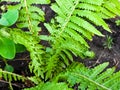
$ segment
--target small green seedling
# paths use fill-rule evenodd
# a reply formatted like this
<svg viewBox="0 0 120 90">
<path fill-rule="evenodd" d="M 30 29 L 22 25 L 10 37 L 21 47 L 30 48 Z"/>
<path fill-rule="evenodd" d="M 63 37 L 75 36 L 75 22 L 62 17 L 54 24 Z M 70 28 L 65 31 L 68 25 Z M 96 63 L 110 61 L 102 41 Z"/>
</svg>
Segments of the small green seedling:
<svg viewBox="0 0 120 90">
<path fill-rule="evenodd" d="M 112 48 L 113 42 L 113 38 L 111 36 L 107 35 L 106 38 L 106 40 L 103 45 L 105 49 L 106 48 L 110 50 Z"/>
<path fill-rule="evenodd" d="M 118 27 L 120 24 L 120 20 L 116 20 L 115 22 Z"/>
</svg>

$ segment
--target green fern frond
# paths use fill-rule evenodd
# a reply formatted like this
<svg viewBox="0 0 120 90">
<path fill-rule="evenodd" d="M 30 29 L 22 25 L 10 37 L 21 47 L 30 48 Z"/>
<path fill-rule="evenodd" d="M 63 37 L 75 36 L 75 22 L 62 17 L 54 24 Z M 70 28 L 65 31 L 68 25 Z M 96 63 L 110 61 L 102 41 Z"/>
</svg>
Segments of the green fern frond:
<svg viewBox="0 0 120 90">
<path fill-rule="evenodd" d="M 44 68 L 41 68 L 43 64 L 42 58 L 42 54 L 44 53 L 43 49 L 45 48 L 41 45 L 37 43 L 39 43 L 39 39 L 37 39 L 37 38 L 33 36 L 31 38 L 31 34 L 23 31 L 19 29 L 15 29 L 17 28 L 10 30 L 10 34 L 12 39 L 13 39 L 15 43 L 18 43 L 24 45 L 30 53 L 30 56 L 32 60 L 30 64 L 30 69 L 32 73 L 32 71 L 37 75 L 35 76 L 40 76 L 44 77 L 43 75 L 43 71 L 45 70 L 41 70 Z"/>
<path fill-rule="evenodd" d="M 120 72 L 116 72 L 115 74 L 114 70 L 115 72 L 115 68 L 110 68 L 106 69 L 106 67 L 107 67 L 109 63 L 104 63 L 99 65 L 95 67 L 90 69 L 86 67 L 81 63 L 82 64 L 75 62 L 73 62 L 66 70 L 56 76 L 55 75 L 53 79 L 51 79 L 51 82 L 43 83 L 38 84 L 36 87 L 28 88 L 30 89 L 24 89 L 27 90 L 34 90 L 38 89 L 43 90 L 50 90 L 48 89 L 55 90 L 53 89 L 60 90 L 73 90 L 74 85 L 78 84 L 78 90 L 87 90 L 85 89 L 90 90 L 116 90 L 120 89 L 120 85 L 119 87 L 120 81 Z"/>
<path fill-rule="evenodd" d="M 94 25 L 99 26 L 101 26 L 106 30 L 110 32 L 111 32 L 108 26 L 104 20 L 106 17 L 111 18 L 119 14 L 119 7 L 117 10 L 118 5 L 114 3 L 118 1 L 116 0 L 108 0 L 110 1 L 102 0 L 94 0 L 96 1 L 90 0 L 55 0 L 56 2 L 52 4 L 51 8 L 52 8 L 53 11 L 55 11 L 56 15 L 55 19 L 52 20 L 50 24 L 46 23 L 44 24 L 49 32 L 50 33 L 49 37 L 50 39 L 47 38 L 51 45 L 51 49 L 55 51 L 51 52 L 53 53 L 51 56 L 46 58 L 47 62 L 46 67 L 46 72 L 48 72 L 50 76 L 51 75 L 50 73 L 57 70 L 56 69 L 57 63 L 59 63 L 61 60 L 62 59 L 65 65 L 61 64 L 63 67 L 69 65 L 69 59 L 73 56 L 71 55 L 79 56 L 82 58 L 86 57 L 87 56 L 94 56 L 93 52 L 90 52 L 89 50 L 89 46 L 86 41 L 86 39 L 92 40 L 92 36 L 96 35 L 100 36 L 104 36 L 100 31 L 96 29 Z M 108 10 L 108 9 L 111 4 L 113 5 L 112 10 Z M 67 53 L 63 51 L 66 51 L 70 53 L 71 54 L 65 54 Z M 46 38 L 45 35 L 44 37 Z M 53 62 L 54 64 L 51 63 Z M 50 66 L 51 64 L 51 68 Z M 114 9 L 116 10 L 113 10 Z"/>
<path fill-rule="evenodd" d="M 120 8 L 119 4 L 120 4 L 119 0 L 112 0 L 106 1 L 108 0 L 103 0 L 104 2 L 102 5 L 100 16 L 102 16 L 102 18 L 106 19 L 115 17 L 116 15 L 120 15 L 120 10 L 119 12 Z"/>
<path fill-rule="evenodd" d="M 34 4 L 40 4 L 40 2 L 38 3 L 38 0 L 33 0 L 35 1 L 31 0 L 25 0 L 21 1 L 20 5 L 21 3 L 20 17 L 18 20 L 17 25 L 18 28 L 24 28 L 28 27 L 28 28 L 32 34 L 33 34 L 37 35 L 38 33 L 39 30 L 40 32 L 40 27 L 39 29 L 38 24 L 41 22 L 39 21 L 44 21 L 44 14 L 42 10 L 39 8 L 32 5 Z"/>
<path fill-rule="evenodd" d="M 38 35 L 39 31 L 41 30 L 39 26 L 38 28 L 38 24 L 43 21 L 44 21 L 44 13 L 41 9 L 36 6 L 38 4 L 47 4 L 51 1 L 49 0 L 21 0 L 15 1 L 17 0 L 12 0 L 9 2 L 20 2 L 14 5 L 7 5 L 8 9 L 14 9 L 14 8 L 19 10 L 19 18 L 16 23 L 16 28 L 9 29 L 11 37 L 15 43 L 18 43 L 24 45 L 30 53 L 30 56 L 32 60 L 30 63 L 30 71 L 35 73 L 35 75 L 39 77 L 40 75 L 43 79 L 44 77 L 44 68 L 41 68 L 44 66 L 43 62 L 42 55 L 44 52 L 44 47 L 38 43 L 41 41 L 39 40 Z M 27 32 L 23 32 L 22 30 L 23 28 L 27 28 L 29 31 Z"/>
<path fill-rule="evenodd" d="M 103 70 L 108 66 L 108 63 L 101 64 L 97 66 L 96 67 L 91 69 L 87 68 L 82 64 L 77 63 L 73 63 L 70 67 L 70 68 L 67 69 L 66 72 L 59 75 L 53 79 L 53 81 L 58 82 L 62 80 L 66 82 L 67 81 L 70 85 L 71 87 L 75 85 L 76 83 L 79 84 L 79 90 L 87 90 L 85 89 L 92 90 L 116 90 L 120 89 L 119 83 L 120 85 L 120 72 L 118 72 L 114 73 L 115 69 L 116 68 L 108 68 L 107 70 Z"/>
<path fill-rule="evenodd" d="M 1 68 L 0 70 L 0 78 L 3 78 L 7 81 L 11 81 L 15 80 L 13 81 L 22 80 L 24 83 L 25 80 L 29 80 L 25 77 L 11 72 L 5 71 L 4 72 Z"/>
<path fill-rule="evenodd" d="M 40 27 L 38 27 L 38 24 L 43 21 L 44 21 L 44 13 L 41 9 L 36 6 L 38 4 L 46 4 L 50 3 L 50 0 L 18 0 L 20 1 L 13 0 L 9 1 L 12 2 L 19 2 L 18 4 L 14 5 L 7 5 L 8 9 L 13 9 L 13 8 L 17 9 L 18 7 L 19 11 L 19 18 L 16 24 L 17 28 L 28 28 L 31 33 L 35 35 L 38 35 L 39 30 L 40 32 Z"/>
<path fill-rule="evenodd" d="M 39 8 L 34 5 L 37 4 L 49 3 L 51 1 L 49 0 L 20 0 L 22 1 L 17 0 L 20 2 L 16 5 L 8 5 L 8 9 L 17 8 L 19 11 L 19 17 L 20 17 L 16 23 L 16 28 L 11 28 L 13 29 L 9 31 L 12 39 L 16 43 L 18 43 L 24 45 L 30 53 L 30 56 L 32 60 L 30 63 L 30 71 L 34 73 L 36 77 L 41 77 L 39 78 L 44 80 L 48 80 L 57 75 L 61 72 L 68 66 L 69 66 L 70 62 L 73 62 L 73 55 L 81 57 L 81 58 L 90 57 L 94 56 L 94 53 L 89 51 L 89 46 L 86 40 L 86 39 L 91 40 L 93 35 L 103 36 L 103 35 L 100 31 L 95 28 L 95 24 L 97 26 L 101 26 L 106 30 L 110 32 L 109 26 L 105 23 L 104 19 L 114 17 L 120 13 L 120 7 L 117 0 L 84 0 L 55 0 L 55 3 L 52 3 L 51 9 L 55 11 L 56 15 L 54 19 L 52 19 L 51 23 L 46 23 L 44 24 L 49 32 L 49 35 L 40 35 L 40 39 L 38 34 L 40 30 L 40 26 L 39 28 L 38 25 L 39 23 L 44 21 L 44 15 L 43 11 Z M 59 75 L 66 78 L 66 76 L 68 81 L 71 86 L 72 86 L 77 83 L 80 83 L 80 89 L 84 90 L 85 89 L 89 89 L 93 90 L 98 89 L 108 89 L 109 87 L 114 89 L 115 87 L 113 86 L 119 87 L 117 83 L 113 85 L 109 82 L 112 80 L 119 83 L 119 79 L 117 82 L 118 76 L 119 78 L 119 73 L 117 74 L 118 73 L 113 74 L 114 70 L 115 69 L 109 69 L 105 72 L 102 72 L 103 70 L 107 65 L 108 64 L 103 64 L 91 70 L 91 69 L 86 68 L 82 65 L 74 64 L 74 68 L 70 69 L 68 69 L 66 73 Z M 45 48 L 41 45 L 39 44 L 40 40 L 41 39 L 45 40 L 50 43 L 50 46 Z M 22 28 L 27 28 L 29 29 L 28 33 L 26 30 L 26 32 L 22 31 Z M 11 0 L 11 2 L 16 2 L 16 0 Z M 110 5 L 114 7 L 112 9 Z"/>
</svg>

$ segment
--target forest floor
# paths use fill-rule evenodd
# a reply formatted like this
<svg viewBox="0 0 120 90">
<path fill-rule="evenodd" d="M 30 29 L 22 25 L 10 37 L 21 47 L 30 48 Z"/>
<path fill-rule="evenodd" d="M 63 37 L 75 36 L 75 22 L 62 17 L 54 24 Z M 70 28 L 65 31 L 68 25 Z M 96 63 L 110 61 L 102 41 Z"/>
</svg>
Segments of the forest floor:
<svg viewBox="0 0 120 90">
<path fill-rule="evenodd" d="M 88 42 L 91 48 L 95 53 L 96 54 L 94 59 L 88 59 L 90 58 L 83 60 L 82 60 L 79 58 L 75 58 L 76 60 L 85 64 L 86 66 L 90 68 L 94 67 L 99 64 L 105 62 L 109 62 L 109 66 L 107 67 L 111 67 L 115 66 L 116 67 L 116 71 L 120 70 L 120 26 L 117 26 L 115 22 L 115 21 L 120 18 L 116 18 L 112 19 L 106 20 L 106 22 L 109 26 L 112 32 L 113 33 L 110 33 L 106 31 L 103 30 L 103 28 L 99 27 L 96 28 L 101 31 L 105 36 L 106 37 L 102 37 L 94 36 L 92 41 L 90 43 L 90 41 Z M 20 54 L 18 53 L 16 56 L 14 60 L 8 61 L 8 64 L 12 65 L 14 68 L 15 69 L 14 72 L 15 73 L 25 76 L 29 76 L 32 74 L 29 72 L 28 65 L 30 61 L 30 57 L 28 52 L 25 52 Z M 50 6 L 44 5 L 39 7 L 44 8 L 45 14 L 46 14 L 45 19 L 46 17 L 46 22 L 49 22 L 52 17 L 54 17 L 54 12 L 48 7 Z M 29 82 L 25 84 L 20 82 L 12 82 L 13 88 L 16 90 L 21 90 L 21 88 L 33 86 Z M 8 82 L 4 81 L 5 80 L 0 79 L 0 90 L 8 90 L 8 86 L 9 86 Z M 106 43 L 108 38 L 107 36 L 109 36 L 112 40 L 111 49 L 105 48 L 104 44 Z M 42 32 L 39 34 L 48 34 L 47 30 L 45 28 L 41 22 L 40 26 L 42 26 Z M 1 59 L 0 62 L 0 68 L 4 68 L 5 64 Z M 41 44 L 46 45 L 48 45 L 48 43 L 43 41 L 42 40 Z"/>
<path fill-rule="evenodd" d="M 87 67 L 93 67 L 101 63 L 108 62 L 109 62 L 109 66 L 107 67 L 111 67 L 115 66 L 116 67 L 116 71 L 120 70 L 120 26 L 117 26 L 115 22 L 118 18 L 119 20 L 118 16 L 117 18 L 113 18 L 113 19 L 106 20 L 106 22 L 109 26 L 112 32 L 113 33 L 106 32 L 108 31 L 103 31 L 103 28 L 98 28 L 98 30 L 100 30 L 105 36 L 106 37 L 101 37 L 95 36 L 93 37 L 93 41 L 89 42 L 89 44 L 91 48 L 91 51 L 92 49 L 95 53 L 95 58 L 93 59 L 86 59 L 83 61 Z M 110 38 L 112 41 L 112 42 L 110 41 L 111 46 L 110 47 L 110 48 L 104 44 L 109 43 L 108 39 Z"/>
</svg>

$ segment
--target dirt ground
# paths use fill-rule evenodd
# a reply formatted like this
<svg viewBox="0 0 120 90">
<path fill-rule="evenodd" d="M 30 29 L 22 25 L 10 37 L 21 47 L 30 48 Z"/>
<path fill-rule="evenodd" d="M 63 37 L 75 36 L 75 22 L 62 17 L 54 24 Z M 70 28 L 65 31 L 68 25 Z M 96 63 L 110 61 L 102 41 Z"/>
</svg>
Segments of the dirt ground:
<svg viewBox="0 0 120 90">
<path fill-rule="evenodd" d="M 95 58 L 90 60 L 91 59 L 87 59 L 83 61 L 87 67 L 93 67 L 101 63 L 105 62 L 109 62 L 109 67 L 113 67 L 114 66 L 116 67 L 116 71 L 120 70 L 120 26 L 117 26 L 115 22 L 115 21 L 119 19 L 119 17 L 117 17 L 112 19 L 106 20 L 106 21 L 110 28 L 112 32 L 113 33 L 110 33 L 105 31 L 104 32 L 102 28 L 98 28 L 105 36 L 106 37 L 101 37 L 95 36 L 93 37 L 93 41 L 91 42 L 89 42 L 89 44 L 91 48 L 91 50 L 93 50 L 94 51 L 96 55 Z M 105 43 L 107 42 L 107 36 L 109 36 L 112 40 L 111 49 L 105 47 L 104 44 Z"/>
</svg>

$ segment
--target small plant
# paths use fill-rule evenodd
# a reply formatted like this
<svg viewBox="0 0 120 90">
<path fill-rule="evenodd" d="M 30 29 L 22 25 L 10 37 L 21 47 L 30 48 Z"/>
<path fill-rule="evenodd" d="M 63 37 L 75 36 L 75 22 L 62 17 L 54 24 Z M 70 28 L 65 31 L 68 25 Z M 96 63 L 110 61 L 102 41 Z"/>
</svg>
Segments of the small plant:
<svg viewBox="0 0 120 90">
<path fill-rule="evenodd" d="M 105 49 L 106 48 L 110 50 L 112 48 L 113 42 L 113 38 L 111 36 L 107 35 L 106 38 L 106 40 L 103 45 Z"/>
<path fill-rule="evenodd" d="M 24 78 L 23 79 L 20 77 L 23 77 L 18 75 L 17 77 L 17 74 L 13 74 L 14 70 L 13 66 L 9 65 L 8 65 L 7 61 L 15 59 L 14 58 L 16 53 L 25 51 L 25 49 L 22 45 L 16 44 L 15 43 L 10 37 L 10 35 L 7 31 L 6 33 L 6 29 L 9 29 L 6 27 L 12 26 L 17 20 L 19 16 L 19 13 L 17 9 L 11 9 L 7 10 L 7 12 L 3 12 L 1 15 L 0 22 L 0 59 L 4 61 L 5 65 L 4 70 L 3 72 L 1 68 L 0 71 L 0 78 L 2 77 L 9 82 L 10 89 L 13 90 L 11 83 L 12 80 L 18 80 L 16 79 L 23 80 Z M 10 17 L 15 17 L 13 18 Z M 23 48 L 20 48 L 21 47 Z M 12 79 L 13 78 L 15 79 Z"/>
<path fill-rule="evenodd" d="M 115 22 L 118 27 L 120 24 L 120 20 L 116 20 Z"/>
</svg>

